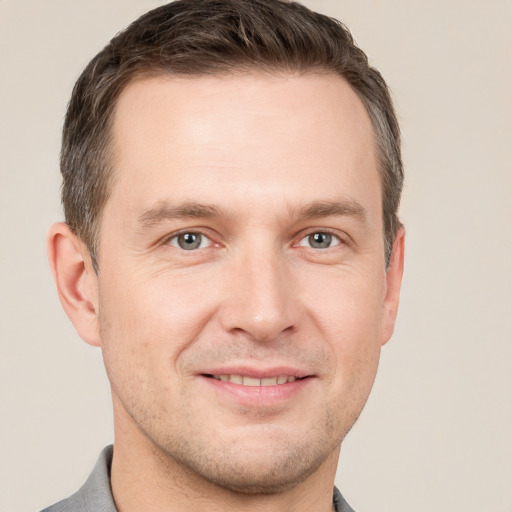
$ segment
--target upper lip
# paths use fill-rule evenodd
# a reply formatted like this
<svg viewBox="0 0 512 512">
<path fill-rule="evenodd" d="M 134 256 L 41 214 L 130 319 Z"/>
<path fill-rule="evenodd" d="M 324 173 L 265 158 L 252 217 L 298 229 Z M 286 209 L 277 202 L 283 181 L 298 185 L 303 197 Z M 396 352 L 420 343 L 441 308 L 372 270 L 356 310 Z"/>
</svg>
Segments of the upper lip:
<svg viewBox="0 0 512 512">
<path fill-rule="evenodd" d="M 250 366 L 225 366 L 221 367 L 215 367 L 209 368 L 198 373 L 201 375 L 237 375 L 256 378 L 260 379 L 277 377 L 282 376 L 292 376 L 298 379 L 310 376 L 313 374 L 305 370 L 289 366 L 277 366 L 262 368 L 258 368 Z"/>
</svg>

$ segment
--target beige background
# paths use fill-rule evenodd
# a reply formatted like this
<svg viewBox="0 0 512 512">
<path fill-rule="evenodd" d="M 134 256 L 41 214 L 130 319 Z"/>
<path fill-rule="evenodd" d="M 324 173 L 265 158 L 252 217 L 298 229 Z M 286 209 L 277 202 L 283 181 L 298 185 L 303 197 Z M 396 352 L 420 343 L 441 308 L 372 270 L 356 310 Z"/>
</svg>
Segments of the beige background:
<svg viewBox="0 0 512 512">
<path fill-rule="evenodd" d="M 344 21 L 393 88 L 403 130 L 407 184 L 401 215 L 408 229 L 407 263 L 401 310 L 394 339 L 385 347 L 377 383 L 361 419 L 344 444 L 337 481 L 350 503 L 360 512 L 502 512 L 512 512 L 512 2 L 508 0 L 310 0 L 305 3 Z M 85 479 L 102 447 L 113 439 L 108 387 L 99 352 L 82 342 L 61 310 L 46 262 L 44 242 L 47 225 L 60 218 L 58 159 L 61 122 L 72 86 L 82 68 L 114 33 L 144 11 L 163 2 L 153 0 L 0 0 L 0 340 L 0 512 L 34 511 L 74 491 Z"/>
</svg>

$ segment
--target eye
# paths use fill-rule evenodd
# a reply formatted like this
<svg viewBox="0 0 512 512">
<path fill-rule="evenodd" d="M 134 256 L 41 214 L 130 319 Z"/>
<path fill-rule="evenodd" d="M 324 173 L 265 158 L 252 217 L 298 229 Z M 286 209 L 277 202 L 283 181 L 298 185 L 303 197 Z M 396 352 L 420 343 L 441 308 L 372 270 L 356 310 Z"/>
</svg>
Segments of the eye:
<svg viewBox="0 0 512 512">
<path fill-rule="evenodd" d="M 298 245 L 306 247 L 310 247 L 314 249 L 325 249 L 333 247 L 337 245 L 341 244 L 341 240 L 337 236 L 327 232 L 315 232 L 308 235 L 301 239 Z"/>
<path fill-rule="evenodd" d="M 205 248 L 208 247 L 211 242 L 206 236 L 200 233 L 196 232 L 185 232 L 175 236 L 170 239 L 168 243 L 172 246 L 188 251 Z"/>
</svg>

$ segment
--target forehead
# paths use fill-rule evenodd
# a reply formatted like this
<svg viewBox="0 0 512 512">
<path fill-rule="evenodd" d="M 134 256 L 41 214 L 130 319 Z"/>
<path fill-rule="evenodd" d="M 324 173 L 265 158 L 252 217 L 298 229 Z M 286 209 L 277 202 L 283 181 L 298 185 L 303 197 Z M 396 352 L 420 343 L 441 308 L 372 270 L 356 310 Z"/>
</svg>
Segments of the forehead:
<svg viewBox="0 0 512 512">
<path fill-rule="evenodd" d="M 264 195 L 277 197 L 281 186 L 282 199 L 296 200 L 298 196 L 321 194 L 357 195 L 365 192 L 369 182 L 378 192 L 376 210 L 380 208 L 380 186 L 375 157 L 373 131 L 365 108 L 357 95 L 341 77 L 324 73 L 270 75 L 261 73 L 214 77 L 176 77 L 168 75 L 140 79 L 128 85 L 119 98 L 113 122 L 114 164 L 117 177 L 110 201 L 144 207 L 157 200 L 197 200 L 197 194 L 203 194 L 205 202 L 212 203 L 216 199 L 229 197 L 232 204 L 262 200 Z"/>
</svg>

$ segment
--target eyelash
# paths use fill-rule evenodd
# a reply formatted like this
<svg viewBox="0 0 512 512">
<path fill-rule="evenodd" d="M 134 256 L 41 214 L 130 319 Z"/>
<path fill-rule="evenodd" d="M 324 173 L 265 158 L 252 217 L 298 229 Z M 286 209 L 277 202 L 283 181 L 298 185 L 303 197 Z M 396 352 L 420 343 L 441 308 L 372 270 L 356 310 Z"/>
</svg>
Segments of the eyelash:
<svg viewBox="0 0 512 512">
<path fill-rule="evenodd" d="M 185 252 L 194 252 L 200 249 L 205 249 L 213 246 L 220 245 L 212 240 L 211 236 L 199 230 L 185 230 L 172 235 L 165 239 L 163 243 Z M 324 251 L 336 247 L 345 243 L 343 239 L 337 234 L 329 230 L 326 229 L 322 230 L 313 230 L 303 235 L 297 242 L 292 245 L 292 247 L 306 247 L 306 249 Z M 309 246 L 301 243 L 314 235 L 326 235 L 331 238 L 329 239 L 330 245 L 322 248 Z M 184 236 L 185 235 L 195 235 L 201 237 L 201 240 L 198 247 L 194 247 L 190 249 L 186 249 L 180 246 L 178 241 L 180 236 Z M 208 246 L 202 247 L 201 246 L 204 242 L 203 238 L 209 241 Z M 335 242 L 332 246 L 331 242 Z"/>
<path fill-rule="evenodd" d="M 185 230 L 180 232 L 176 233 L 169 237 L 164 240 L 164 245 L 170 245 L 176 248 L 185 252 L 193 252 L 199 249 L 205 249 L 217 245 L 210 236 L 201 231 L 197 230 Z M 209 245 L 206 247 L 201 247 L 190 249 L 185 249 L 179 246 L 178 240 L 180 236 L 184 236 L 185 235 L 197 235 L 201 237 L 201 241 L 200 243 L 202 246 L 204 239 L 209 240 Z M 176 244 L 171 242 L 176 241 Z"/>
<path fill-rule="evenodd" d="M 324 250 L 331 249 L 335 247 L 344 243 L 341 237 L 335 233 L 329 230 L 315 230 L 310 232 L 302 236 L 298 243 L 294 244 L 294 246 L 305 247 L 309 249 L 316 250 Z M 315 235 L 321 235 L 326 235 L 335 243 L 332 245 L 327 246 L 329 247 L 319 248 L 312 247 L 309 245 L 302 245 L 301 242 Z"/>
</svg>

